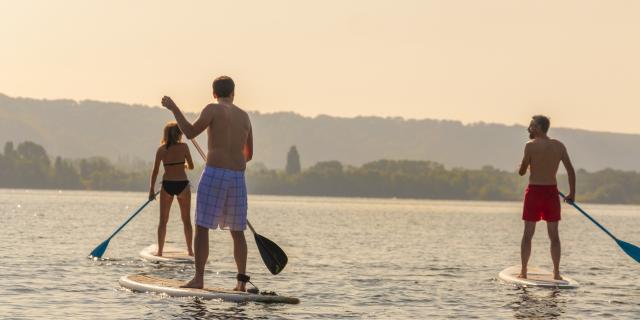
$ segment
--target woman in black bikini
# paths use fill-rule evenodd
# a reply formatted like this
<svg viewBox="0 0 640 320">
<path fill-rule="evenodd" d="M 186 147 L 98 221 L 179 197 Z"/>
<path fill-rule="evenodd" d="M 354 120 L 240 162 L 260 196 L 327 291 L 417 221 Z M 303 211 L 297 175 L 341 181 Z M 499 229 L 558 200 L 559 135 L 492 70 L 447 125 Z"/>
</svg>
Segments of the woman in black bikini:
<svg viewBox="0 0 640 320">
<path fill-rule="evenodd" d="M 160 146 L 157 151 L 153 171 L 151 177 L 151 182 L 149 194 L 149 199 L 153 199 L 155 194 L 154 188 L 159 170 L 160 162 L 164 164 L 164 173 L 162 179 L 162 189 L 160 193 L 160 218 L 158 228 L 158 250 L 156 255 L 162 256 L 166 233 L 166 228 L 169 217 L 169 213 L 174 196 L 176 196 L 180 207 L 182 220 L 184 227 L 184 232 L 189 255 L 193 256 L 192 243 L 192 237 L 193 231 L 190 219 L 190 207 L 191 193 L 188 180 L 185 169 L 193 169 L 194 165 L 187 144 L 181 142 L 182 133 L 175 122 L 170 122 L 165 127 L 162 141 Z"/>
</svg>

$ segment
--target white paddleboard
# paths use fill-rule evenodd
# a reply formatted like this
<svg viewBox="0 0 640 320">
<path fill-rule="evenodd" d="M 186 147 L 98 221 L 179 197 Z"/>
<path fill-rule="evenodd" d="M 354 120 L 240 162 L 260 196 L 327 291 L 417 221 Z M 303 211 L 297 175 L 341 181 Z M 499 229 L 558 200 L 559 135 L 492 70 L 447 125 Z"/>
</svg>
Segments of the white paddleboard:
<svg viewBox="0 0 640 320">
<path fill-rule="evenodd" d="M 179 288 L 187 281 L 181 281 L 138 274 L 124 276 L 119 280 L 119 284 L 124 287 L 136 292 L 149 292 L 160 293 L 175 297 L 198 297 L 204 299 L 218 299 L 226 301 L 238 302 L 255 301 L 253 302 L 276 303 L 298 304 L 300 301 L 296 298 L 280 296 L 273 293 L 269 294 L 262 293 L 258 294 L 249 293 L 217 288 L 206 288 L 202 289 L 186 288 Z"/>
<path fill-rule="evenodd" d="M 155 254 L 157 251 L 157 245 L 153 244 L 141 250 L 139 254 L 141 258 L 150 262 L 156 262 L 154 263 L 163 262 L 186 263 L 194 263 L 194 256 L 189 256 L 186 250 L 173 247 L 165 245 L 163 248 L 163 256 L 156 256 Z"/>
<path fill-rule="evenodd" d="M 554 280 L 552 272 L 536 267 L 528 267 L 527 278 L 519 278 L 521 266 L 517 265 L 506 268 L 499 273 L 498 278 L 507 283 L 529 287 L 545 287 L 550 288 L 571 289 L 576 288 L 580 285 L 578 282 L 568 277 L 563 275 L 563 280 Z"/>
</svg>

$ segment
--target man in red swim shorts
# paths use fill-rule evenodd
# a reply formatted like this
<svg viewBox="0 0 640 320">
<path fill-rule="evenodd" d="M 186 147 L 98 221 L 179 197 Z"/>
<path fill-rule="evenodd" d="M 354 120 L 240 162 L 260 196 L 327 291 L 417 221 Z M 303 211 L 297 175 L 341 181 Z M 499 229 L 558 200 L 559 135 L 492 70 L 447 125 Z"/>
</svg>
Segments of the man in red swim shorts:
<svg viewBox="0 0 640 320">
<path fill-rule="evenodd" d="M 519 277 L 527 278 L 527 266 L 531 251 L 531 241 L 535 231 L 536 222 L 544 219 L 547 223 L 547 229 L 551 244 L 551 255 L 554 267 L 554 278 L 561 280 L 559 265 L 561 253 L 561 248 L 558 230 L 558 224 L 561 218 L 561 210 L 559 194 L 557 189 L 556 174 L 561 161 L 566 169 L 569 181 L 570 191 L 565 199 L 568 203 L 574 201 L 575 195 L 575 173 L 565 146 L 559 141 L 546 136 L 550 126 L 549 118 L 541 115 L 537 115 L 532 117 L 528 130 L 530 139 L 526 144 L 523 159 L 518 173 L 522 176 L 526 174 L 528 168 L 530 168 L 529 185 L 526 189 L 523 209 L 524 231 L 521 246 L 521 256 L 522 268 Z"/>
</svg>

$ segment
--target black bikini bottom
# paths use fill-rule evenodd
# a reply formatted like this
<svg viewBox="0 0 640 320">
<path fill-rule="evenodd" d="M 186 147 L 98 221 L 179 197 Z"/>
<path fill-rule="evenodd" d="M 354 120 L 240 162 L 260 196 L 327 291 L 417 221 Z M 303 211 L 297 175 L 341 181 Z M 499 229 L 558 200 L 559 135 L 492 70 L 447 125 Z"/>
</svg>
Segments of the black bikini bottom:
<svg viewBox="0 0 640 320">
<path fill-rule="evenodd" d="M 179 195 L 189 184 L 189 180 L 179 181 L 171 181 L 163 180 L 162 183 L 162 188 L 169 194 L 173 196 Z"/>
</svg>

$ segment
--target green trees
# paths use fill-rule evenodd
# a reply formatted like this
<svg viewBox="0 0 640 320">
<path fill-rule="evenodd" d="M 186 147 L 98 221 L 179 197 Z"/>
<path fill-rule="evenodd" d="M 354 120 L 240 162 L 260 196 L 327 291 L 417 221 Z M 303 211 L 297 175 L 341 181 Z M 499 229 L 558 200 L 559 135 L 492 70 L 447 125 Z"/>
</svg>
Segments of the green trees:
<svg viewBox="0 0 640 320">
<path fill-rule="evenodd" d="M 383 197 L 472 200 L 500 200 L 521 201 L 528 178 L 487 166 L 480 169 L 446 168 L 441 164 L 429 161 L 391 160 L 380 160 L 367 163 L 359 167 L 347 166 L 337 161 L 319 162 L 305 170 L 299 170 L 299 154 L 293 146 L 288 155 L 289 160 L 286 170 L 271 170 L 261 163 L 251 163 L 247 172 L 247 182 L 251 193 L 260 194 L 356 197 Z M 103 156 L 72 160 L 56 157 L 52 164 L 45 148 L 32 142 L 23 142 L 16 147 L 12 142 L 7 142 L 0 157 L 0 188 L 39 188 L 147 191 L 151 164 L 138 163 L 134 169 L 125 170 L 116 166 Z M 577 170 L 577 200 L 582 202 L 640 204 L 640 172 L 606 169 L 590 173 L 584 170 Z M 558 175 L 559 190 L 568 190 L 566 175 Z M 193 185 L 197 185 L 197 177 L 201 170 L 197 169 L 188 173 Z"/>
<path fill-rule="evenodd" d="M 70 160 L 64 159 L 58 156 L 55 160 L 53 171 L 52 182 L 52 187 L 58 189 L 84 189 L 81 178 Z"/>
<path fill-rule="evenodd" d="M 385 197 L 439 199 L 520 201 L 522 201 L 524 189 L 528 182 L 527 177 L 520 177 L 515 173 L 504 171 L 488 166 L 478 169 L 446 168 L 438 163 L 427 161 L 389 160 L 379 160 L 365 164 L 360 167 L 345 166 L 336 161 L 320 162 L 296 175 L 290 175 L 285 172 L 263 168 L 249 171 L 247 177 L 250 192 L 261 194 L 358 197 Z M 640 172 L 606 169 L 591 173 L 579 169 L 577 173 L 578 191 L 577 200 L 583 202 L 640 204 Z M 566 175 L 558 175 L 559 190 L 568 190 Z"/>
<path fill-rule="evenodd" d="M 108 159 L 97 157 L 73 161 L 57 156 L 52 165 L 48 155 L 43 146 L 28 141 L 20 144 L 15 148 L 13 142 L 7 142 L 4 147 L 4 153 L 0 155 L 0 187 L 11 188 L 27 188 L 42 189 L 46 188 L 67 189 L 114 190 L 144 190 L 148 183 L 148 171 L 128 172 L 117 169 Z"/>
<path fill-rule="evenodd" d="M 326 196 L 385 197 L 443 199 L 498 200 L 516 200 L 520 198 L 524 185 L 523 179 L 514 174 L 488 167 L 478 170 L 453 169 L 448 171 L 442 164 L 428 161 L 393 160 L 380 160 L 367 163 L 360 167 L 344 166 L 338 161 L 320 162 L 294 176 L 272 170 L 249 171 L 248 182 L 251 191 L 257 193 Z"/>
<path fill-rule="evenodd" d="M 50 181 L 49 177 L 50 171 L 50 162 L 47 153 L 41 146 L 31 142 L 26 142 L 22 143 L 15 149 L 12 142 L 7 142 L 4 147 L 4 153 L 0 158 L 0 184 L 20 188 L 26 188 L 32 186 L 39 188 L 46 188 L 50 186 Z"/>
<path fill-rule="evenodd" d="M 22 143 L 17 146 L 16 151 L 18 158 L 15 168 L 16 172 L 20 172 L 21 176 L 16 182 L 23 187 L 27 187 L 32 185 L 41 186 L 38 188 L 45 188 L 50 187 L 49 172 L 50 174 L 50 161 L 48 155 L 43 147 L 32 142 L 27 141 Z"/>
<path fill-rule="evenodd" d="M 285 170 L 287 174 L 296 174 L 300 173 L 301 169 L 300 159 L 298 151 L 296 147 L 297 146 L 291 146 L 290 150 L 288 152 L 287 157 L 286 168 Z"/>
<path fill-rule="evenodd" d="M 15 169 L 18 159 L 18 157 L 12 142 L 7 142 L 4 147 L 4 154 L 0 156 L 0 184 L 9 185 L 15 185 L 17 172 L 16 173 Z"/>
</svg>

